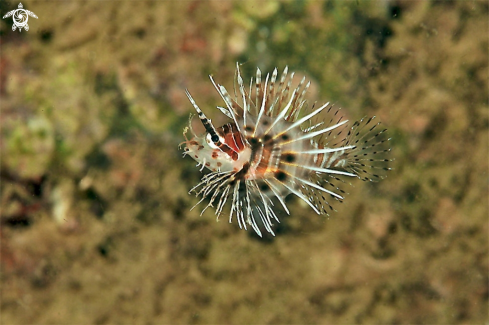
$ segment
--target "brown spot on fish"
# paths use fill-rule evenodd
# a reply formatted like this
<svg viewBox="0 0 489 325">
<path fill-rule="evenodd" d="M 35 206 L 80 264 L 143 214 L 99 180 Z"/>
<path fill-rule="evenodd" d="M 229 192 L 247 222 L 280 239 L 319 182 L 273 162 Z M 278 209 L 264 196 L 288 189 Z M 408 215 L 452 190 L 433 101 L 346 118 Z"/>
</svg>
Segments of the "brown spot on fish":
<svg viewBox="0 0 489 325">
<path fill-rule="evenodd" d="M 289 163 L 291 163 L 295 161 L 296 160 L 296 156 L 292 153 L 290 153 L 282 155 L 281 159 Z"/>
<path fill-rule="evenodd" d="M 285 172 L 281 171 L 277 171 L 275 174 L 276 179 L 282 182 L 286 180 L 287 178 L 287 174 Z"/>
</svg>

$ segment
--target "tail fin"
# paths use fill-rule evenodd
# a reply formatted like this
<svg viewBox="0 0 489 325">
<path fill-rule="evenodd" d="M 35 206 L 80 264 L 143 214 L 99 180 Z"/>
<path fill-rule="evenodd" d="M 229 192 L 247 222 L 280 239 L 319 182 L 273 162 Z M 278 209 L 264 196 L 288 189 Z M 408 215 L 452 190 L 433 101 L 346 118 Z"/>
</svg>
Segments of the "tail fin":
<svg viewBox="0 0 489 325">
<path fill-rule="evenodd" d="M 388 158 L 391 150 L 389 143 L 391 139 L 387 138 L 386 129 L 380 127 L 380 122 L 375 121 L 375 116 L 370 118 L 364 118 L 356 122 L 350 128 L 339 128 L 337 132 L 328 134 L 317 144 L 321 148 L 339 149 L 335 152 L 325 153 L 319 153 L 315 162 L 330 172 L 322 173 L 311 173 L 309 180 L 317 186 L 302 186 L 301 191 L 321 214 L 329 215 L 330 212 L 335 211 L 333 205 L 337 202 L 343 202 L 343 198 L 347 194 L 346 190 L 353 175 L 365 181 L 378 181 L 386 177 L 387 172 L 392 169 L 388 164 L 395 159 Z M 324 189 L 337 195 L 329 195 L 323 191 L 317 191 L 318 186 Z"/>
<path fill-rule="evenodd" d="M 376 122 L 374 116 L 370 118 L 365 117 L 360 120 L 355 122 L 349 131 L 342 146 L 355 146 L 346 153 L 346 160 L 345 169 L 350 172 L 355 174 L 361 179 L 365 181 L 378 181 L 385 178 L 387 171 L 393 169 L 388 165 L 394 159 L 388 158 L 391 150 L 389 142 L 392 138 L 387 138 L 385 128 L 380 127 L 381 122 Z"/>
</svg>

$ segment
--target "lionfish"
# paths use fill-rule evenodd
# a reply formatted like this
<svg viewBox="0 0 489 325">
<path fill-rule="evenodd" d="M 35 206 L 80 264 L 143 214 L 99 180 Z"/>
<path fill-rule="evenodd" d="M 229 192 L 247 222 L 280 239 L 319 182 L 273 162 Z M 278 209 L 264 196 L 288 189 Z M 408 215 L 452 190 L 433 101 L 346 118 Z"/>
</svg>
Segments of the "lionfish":
<svg viewBox="0 0 489 325">
<path fill-rule="evenodd" d="M 304 77 L 290 95 L 293 73 L 289 74 L 286 66 L 279 80 L 276 67 L 271 75 L 267 74 L 263 84 L 261 70 L 257 69 L 255 80 L 251 79 L 248 91 L 244 85 L 240 69 L 237 63 L 236 79 L 239 93 L 234 89 L 234 99 L 223 86 L 215 82 L 211 75 L 210 80 L 225 103 L 225 107 L 216 107 L 232 121 L 216 129 L 186 89 L 186 94 L 207 132 L 199 137 L 193 130 L 191 123 L 184 130 L 184 156 L 188 155 L 197 161 L 201 171 L 206 168 L 212 171 L 203 176 L 200 183 L 188 192 L 202 198 L 194 207 L 208 198 L 208 202 L 201 214 L 216 203 L 216 214 L 218 220 L 228 199 L 232 202 L 229 217 L 230 224 L 235 214 L 240 228 L 246 229 L 249 224 L 260 237 L 263 228 L 274 236 L 273 220 L 280 222 L 275 212 L 272 198 L 276 198 L 287 214 L 291 215 L 284 200 L 288 194 L 294 194 L 305 202 L 318 214 L 328 215 L 333 210 L 332 204 L 336 201 L 342 202 L 346 193 L 342 188 L 346 178 L 356 177 L 366 181 L 376 181 L 385 177 L 385 171 L 390 170 L 388 155 L 390 149 L 387 145 L 390 139 L 385 136 L 386 129 L 380 128 L 375 116 L 354 122 L 351 126 L 329 102 L 302 116 L 306 106 L 305 96 L 310 85 Z M 328 124 L 313 117 L 326 110 L 331 117 Z M 186 135 L 189 128 L 193 136 L 190 141 Z"/>
</svg>

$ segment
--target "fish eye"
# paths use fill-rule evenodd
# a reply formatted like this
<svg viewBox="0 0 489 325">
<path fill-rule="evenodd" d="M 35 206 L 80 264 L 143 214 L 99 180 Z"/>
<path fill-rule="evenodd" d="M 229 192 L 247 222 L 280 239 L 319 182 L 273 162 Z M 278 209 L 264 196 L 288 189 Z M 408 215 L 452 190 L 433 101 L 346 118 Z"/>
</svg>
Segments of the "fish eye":
<svg viewBox="0 0 489 325">
<path fill-rule="evenodd" d="M 212 136 L 210 133 L 207 133 L 206 137 L 206 141 L 209 146 L 214 149 L 216 149 L 219 147 L 215 145 L 215 142 L 220 141 L 219 136 L 215 135 Z"/>
</svg>

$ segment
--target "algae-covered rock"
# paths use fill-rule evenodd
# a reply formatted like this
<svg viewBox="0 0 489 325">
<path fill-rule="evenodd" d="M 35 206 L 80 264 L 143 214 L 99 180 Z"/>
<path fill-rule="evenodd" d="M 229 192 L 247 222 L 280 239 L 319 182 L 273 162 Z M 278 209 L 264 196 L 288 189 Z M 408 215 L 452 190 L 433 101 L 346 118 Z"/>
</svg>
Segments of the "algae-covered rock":
<svg viewBox="0 0 489 325">
<path fill-rule="evenodd" d="M 15 118 L 11 116 L 7 117 L 8 123 L 3 124 L 2 133 L 3 140 L 0 148 L 2 152 L 1 158 L 2 164 L 8 169 L 15 170 L 19 177 L 24 178 L 34 178 L 39 177 L 47 172 L 54 152 L 55 144 L 54 127 L 49 119 L 41 115 L 34 115 L 25 120 L 19 117 Z"/>
</svg>

